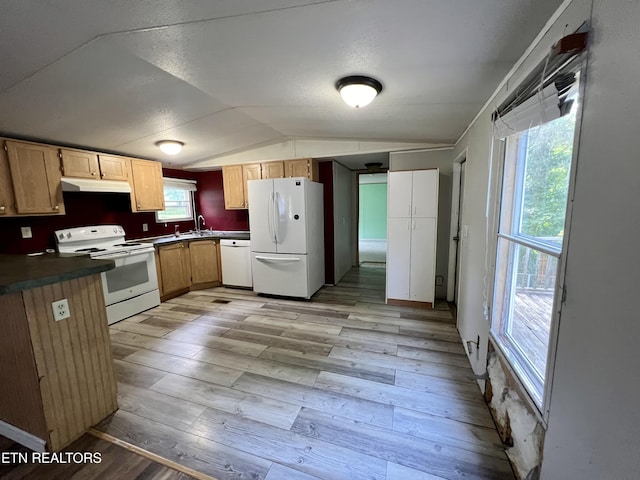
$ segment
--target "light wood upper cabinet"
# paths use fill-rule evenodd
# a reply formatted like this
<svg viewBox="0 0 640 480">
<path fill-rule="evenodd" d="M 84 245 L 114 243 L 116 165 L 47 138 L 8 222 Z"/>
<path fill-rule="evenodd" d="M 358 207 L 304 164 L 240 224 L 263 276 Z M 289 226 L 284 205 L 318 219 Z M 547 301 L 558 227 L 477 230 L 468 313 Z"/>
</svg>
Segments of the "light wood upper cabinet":
<svg viewBox="0 0 640 480">
<path fill-rule="evenodd" d="M 162 296 L 186 289 L 190 286 L 190 278 L 188 248 L 185 248 L 185 241 L 173 244 L 158 247 L 158 256 L 161 281 L 161 292 Z"/>
<path fill-rule="evenodd" d="M 212 240 L 199 240 L 189 242 L 189 252 L 191 268 L 191 282 L 193 285 L 212 282 L 220 282 L 220 277 L 218 247 L 217 241 Z"/>
<path fill-rule="evenodd" d="M 64 176 L 73 177 L 77 177 L 95 179 L 99 178 L 100 170 L 98 160 L 98 155 L 92 152 L 66 149 L 60 149 L 60 155 L 62 166 Z"/>
<path fill-rule="evenodd" d="M 276 161 L 274 162 L 268 162 L 262 163 L 262 179 L 277 178 L 284 178 L 285 174 L 284 167 L 284 161 Z"/>
<path fill-rule="evenodd" d="M 99 154 L 98 156 L 101 178 L 107 180 L 117 180 L 128 181 L 128 168 L 127 168 L 129 160 L 126 158 L 108 155 Z"/>
<path fill-rule="evenodd" d="M 157 211 L 165 209 L 164 196 L 164 190 L 162 178 L 162 167 L 160 162 L 136 159 L 130 159 L 130 176 L 129 180 L 132 188 L 131 197 L 132 212 L 147 211 Z"/>
<path fill-rule="evenodd" d="M 94 179 L 117 180 L 128 181 L 128 170 L 127 165 L 129 160 L 125 157 L 97 154 L 93 152 L 68 149 L 60 149 L 60 156 L 62 164 L 63 175 L 67 177 L 76 177 Z"/>
<path fill-rule="evenodd" d="M 15 198 L 16 212 L 20 214 L 29 214 L 33 215 L 46 214 L 61 214 L 65 213 L 61 187 L 61 174 L 57 150 L 50 146 L 32 143 L 6 140 L 5 144 L 11 175 Z"/>
<path fill-rule="evenodd" d="M 0 149 L 0 216 L 6 216 L 15 215 L 15 199 L 13 191 L 13 187 L 11 181 L 11 176 L 7 157 L 7 153 L 5 149 Z"/>
<path fill-rule="evenodd" d="M 222 167 L 223 177 L 223 190 L 225 205 L 225 209 L 240 209 L 245 208 L 245 201 L 243 173 L 242 165 L 230 165 Z"/>
<path fill-rule="evenodd" d="M 258 163 L 258 164 L 242 164 L 243 176 L 243 182 L 244 196 L 245 200 L 244 202 L 245 208 L 249 208 L 248 193 L 248 186 L 247 182 L 250 180 L 261 179 L 262 177 L 262 165 Z"/>
<path fill-rule="evenodd" d="M 302 159 L 288 160 L 284 161 L 285 177 L 289 178 L 292 177 L 304 177 L 317 182 L 319 178 L 319 173 L 318 162 L 314 159 L 308 158 L 306 159 Z"/>
</svg>

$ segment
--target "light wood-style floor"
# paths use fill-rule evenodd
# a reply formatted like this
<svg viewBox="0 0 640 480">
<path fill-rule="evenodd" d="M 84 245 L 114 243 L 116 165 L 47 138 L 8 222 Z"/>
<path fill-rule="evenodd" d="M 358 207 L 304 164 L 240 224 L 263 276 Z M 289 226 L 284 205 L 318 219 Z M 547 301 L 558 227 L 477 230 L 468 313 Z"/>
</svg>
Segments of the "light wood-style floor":
<svg viewBox="0 0 640 480">
<path fill-rule="evenodd" d="M 387 306 L 384 302 L 384 268 L 372 266 L 352 269 L 337 287 L 324 287 L 310 302 L 257 296 L 251 291 L 221 288 L 193 292 L 171 300 L 151 310 L 110 327 L 119 385 L 119 411 L 99 425 L 97 429 L 185 466 L 218 479 L 312 480 L 317 479 L 373 480 L 514 479 L 490 415 L 477 386 L 448 308 L 429 310 Z"/>
</svg>

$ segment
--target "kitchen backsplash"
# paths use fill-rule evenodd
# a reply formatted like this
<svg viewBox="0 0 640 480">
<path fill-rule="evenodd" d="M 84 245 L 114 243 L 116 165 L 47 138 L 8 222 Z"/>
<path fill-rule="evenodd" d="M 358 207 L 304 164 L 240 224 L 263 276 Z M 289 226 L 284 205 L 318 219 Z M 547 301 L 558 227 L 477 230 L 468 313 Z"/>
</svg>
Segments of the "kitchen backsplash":
<svg viewBox="0 0 640 480">
<path fill-rule="evenodd" d="M 129 194 L 111 193 L 86 193 L 64 192 L 66 215 L 56 216 L 37 216 L 0 218 L 0 253 L 9 253 L 22 254 L 36 252 L 55 247 L 54 231 L 65 228 L 103 224 L 117 224 L 123 226 L 127 234 L 127 239 L 132 239 L 173 233 L 177 223 L 181 232 L 194 228 L 194 221 L 182 222 L 156 223 L 155 213 L 131 213 Z M 249 230 L 247 210 L 224 210 L 224 203 L 221 171 L 205 172 L 188 172 L 171 169 L 163 169 L 164 176 L 197 180 L 196 207 L 198 212 L 205 217 L 207 227 L 219 230 Z M 24 240 L 21 236 L 21 227 L 31 227 L 32 238 Z M 142 231 L 145 222 L 148 226 L 148 231 Z"/>
</svg>

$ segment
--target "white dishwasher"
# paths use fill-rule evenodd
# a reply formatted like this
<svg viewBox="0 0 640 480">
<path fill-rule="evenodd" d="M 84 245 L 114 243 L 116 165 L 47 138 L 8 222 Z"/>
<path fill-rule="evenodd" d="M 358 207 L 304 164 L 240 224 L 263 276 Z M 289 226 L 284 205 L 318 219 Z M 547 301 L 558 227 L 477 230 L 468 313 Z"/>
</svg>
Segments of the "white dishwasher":
<svg viewBox="0 0 640 480">
<path fill-rule="evenodd" d="M 250 240 L 220 239 L 221 260 L 222 274 L 222 284 L 229 286 L 252 287 L 251 253 Z"/>
</svg>

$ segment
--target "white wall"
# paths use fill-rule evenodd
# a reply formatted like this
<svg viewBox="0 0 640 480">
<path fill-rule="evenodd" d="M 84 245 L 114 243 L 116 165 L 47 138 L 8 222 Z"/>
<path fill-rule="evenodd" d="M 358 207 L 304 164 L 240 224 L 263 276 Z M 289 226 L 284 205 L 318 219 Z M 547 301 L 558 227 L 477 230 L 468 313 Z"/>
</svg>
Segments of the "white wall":
<svg viewBox="0 0 640 480">
<path fill-rule="evenodd" d="M 453 165 L 451 148 L 439 150 L 390 153 L 390 171 L 438 168 L 440 172 L 439 184 L 437 249 L 436 254 L 436 276 L 443 276 L 442 286 L 436 286 L 436 298 L 447 298 L 448 265 L 449 259 L 450 231 L 451 200 Z"/>
<path fill-rule="evenodd" d="M 523 65 L 457 144 L 453 158 L 467 150 L 466 180 L 462 223 L 469 225 L 469 237 L 462 241 L 462 281 L 458 312 L 459 328 L 463 341 L 481 336 L 481 353 L 470 359 L 476 373 L 485 371 L 488 324 L 483 315 L 485 271 L 484 264 L 485 252 L 495 250 L 494 240 L 485 241 L 485 213 L 487 208 L 491 131 L 490 112 L 534 65 L 540 61 L 554 41 L 579 27 L 582 22 L 591 20 L 589 63 L 584 75 L 586 90 L 577 162 L 577 173 L 567 254 L 567 299 L 562 309 L 541 476 L 544 480 L 637 479 L 640 474 L 640 383 L 638 379 L 640 360 L 636 348 L 640 333 L 640 321 L 636 296 L 640 281 L 640 251 L 637 246 L 640 233 L 640 71 L 640 2 L 636 0 L 574 0 L 553 24 Z M 490 208 L 496 198 L 489 198 Z"/>
<path fill-rule="evenodd" d="M 640 316 L 638 312 L 638 289 L 640 285 L 640 250 L 637 245 L 640 233 L 640 2 L 636 0 L 595 0 L 593 7 L 592 27 L 593 31 L 586 82 L 586 88 L 566 277 L 567 301 L 562 311 L 548 429 L 545 440 L 542 479 L 640 479 L 640 356 L 637 349 L 640 336 Z"/>
<path fill-rule="evenodd" d="M 337 284 L 352 266 L 353 244 L 353 227 L 352 229 L 353 217 L 353 191 L 354 187 L 353 172 L 336 162 L 332 162 L 333 168 L 334 221 L 334 259 L 335 281 Z"/>
</svg>

